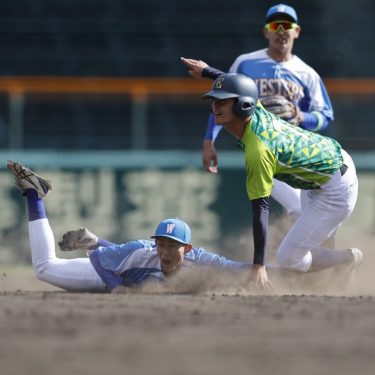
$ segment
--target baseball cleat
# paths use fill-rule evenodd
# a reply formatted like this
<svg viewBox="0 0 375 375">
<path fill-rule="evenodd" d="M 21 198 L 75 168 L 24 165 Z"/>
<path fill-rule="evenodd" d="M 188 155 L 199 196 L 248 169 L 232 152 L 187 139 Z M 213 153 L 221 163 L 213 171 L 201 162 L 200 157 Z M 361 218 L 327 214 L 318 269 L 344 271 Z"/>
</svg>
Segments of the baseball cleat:
<svg viewBox="0 0 375 375">
<path fill-rule="evenodd" d="M 14 174 L 15 178 L 16 186 L 23 192 L 29 189 L 34 189 L 37 193 L 39 198 L 44 198 L 52 188 L 51 181 L 43 178 L 24 166 L 16 162 L 12 161 L 8 161 L 7 164 L 8 169 Z"/>
<path fill-rule="evenodd" d="M 93 247 L 97 245 L 98 241 L 98 237 L 92 233 L 85 227 L 81 227 L 80 229 L 73 231 L 69 231 L 64 234 L 61 241 L 58 243 L 61 251 L 70 251 L 80 249 L 88 249 Z"/>
<path fill-rule="evenodd" d="M 352 262 L 350 263 L 354 266 L 355 266 L 359 265 L 362 261 L 363 255 L 361 251 L 359 249 L 355 248 L 349 248 L 348 250 L 352 256 L 353 258 Z"/>
<path fill-rule="evenodd" d="M 351 260 L 347 263 L 340 266 L 336 267 L 334 271 L 333 276 L 334 285 L 338 285 L 340 289 L 347 287 L 352 286 L 355 279 L 358 267 L 362 261 L 363 255 L 359 249 L 355 248 L 349 248 L 345 250 L 347 250 L 351 256 Z"/>
</svg>

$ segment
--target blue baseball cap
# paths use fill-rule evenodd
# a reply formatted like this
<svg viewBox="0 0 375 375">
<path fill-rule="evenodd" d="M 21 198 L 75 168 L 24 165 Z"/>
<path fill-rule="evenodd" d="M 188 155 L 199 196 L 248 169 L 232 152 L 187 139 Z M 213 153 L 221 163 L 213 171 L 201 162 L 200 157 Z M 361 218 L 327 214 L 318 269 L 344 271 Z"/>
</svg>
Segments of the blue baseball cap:
<svg viewBox="0 0 375 375">
<path fill-rule="evenodd" d="M 172 218 L 166 219 L 160 222 L 156 229 L 155 234 L 150 238 L 165 237 L 175 240 L 184 244 L 188 244 L 191 243 L 191 230 L 189 226 L 183 221 L 176 217 Z"/>
<path fill-rule="evenodd" d="M 289 19 L 293 22 L 298 23 L 298 19 L 296 11 L 290 6 L 283 4 L 279 4 L 269 8 L 266 14 L 266 23 L 267 23 L 273 20 L 277 20 L 277 18 L 281 16 L 281 17 Z"/>
</svg>

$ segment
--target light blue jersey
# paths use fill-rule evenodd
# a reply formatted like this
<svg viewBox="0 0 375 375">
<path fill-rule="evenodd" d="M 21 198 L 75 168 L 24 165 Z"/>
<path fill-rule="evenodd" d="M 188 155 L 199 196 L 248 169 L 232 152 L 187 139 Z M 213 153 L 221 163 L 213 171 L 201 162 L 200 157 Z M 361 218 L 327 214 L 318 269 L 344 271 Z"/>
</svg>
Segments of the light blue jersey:
<svg viewBox="0 0 375 375">
<path fill-rule="evenodd" d="M 283 96 L 290 101 L 298 105 L 303 112 L 318 112 L 323 114 L 329 122 L 333 120 L 333 112 L 329 97 L 322 81 L 320 77 L 314 69 L 305 63 L 295 55 L 288 61 L 278 62 L 270 58 L 267 53 L 267 49 L 257 51 L 241 55 L 234 61 L 229 71 L 232 73 L 238 73 L 243 74 L 253 79 L 257 85 L 260 99 L 265 97 L 277 95 Z"/>
<path fill-rule="evenodd" d="M 267 53 L 267 49 L 262 49 L 254 52 L 243 54 L 237 57 L 229 70 L 230 73 L 239 73 L 247 76 L 251 78 L 256 82 L 259 93 L 259 99 L 276 95 L 281 95 L 298 106 L 305 115 L 305 120 L 299 126 L 308 130 L 318 132 L 326 128 L 327 126 L 334 118 L 332 106 L 327 92 L 323 82 L 317 72 L 295 55 L 288 61 L 278 62 L 269 57 Z M 210 116 L 208 129 L 205 138 L 208 139 L 215 139 L 222 126 L 215 126 L 213 116 Z"/>
<path fill-rule="evenodd" d="M 114 244 L 107 247 L 100 247 L 96 250 L 97 258 L 101 266 L 105 271 L 109 271 L 108 276 L 108 280 L 105 280 L 106 276 L 106 272 L 98 272 L 106 284 L 114 286 L 116 284 L 120 285 L 120 278 L 122 285 L 131 286 L 139 284 L 145 281 L 165 281 L 166 279 L 161 269 L 161 264 L 157 252 L 155 242 L 151 240 L 135 240 L 121 245 Z M 185 255 L 182 268 L 186 267 L 201 266 L 212 266 L 228 270 L 240 269 L 247 264 L 229 260 L 222 256 L 205 251 L 203 248 L 194 248 Z M 113 284 L 113 279 L 109 274 L 113 274 L 117 276 L 117 280 Z M 98 270 L 94 263 L 94 267 Z"/>
</svg>

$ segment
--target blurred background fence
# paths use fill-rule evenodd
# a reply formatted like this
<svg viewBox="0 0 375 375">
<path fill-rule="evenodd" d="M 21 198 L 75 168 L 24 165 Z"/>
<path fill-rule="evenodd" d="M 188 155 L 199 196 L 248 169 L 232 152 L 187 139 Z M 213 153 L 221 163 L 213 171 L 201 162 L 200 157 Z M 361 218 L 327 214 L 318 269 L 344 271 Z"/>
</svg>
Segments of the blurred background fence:
<svg viewBox="0 0 375 375">
<path fill-rule="evenodd" d="M 262 32 L 265 10 L 276 1 L 234 0 L 205 1 L 133 0 L 1 0 L 0 8 L 0 148 L 77 150 L 108 149 L 181 149 L 200 150 L 208 107 L 200 102 L 199 96 L 209 84 L 189 81 L 184 67 L 179 61 L 180 56 L 200 58 L 225 71 L 239 54 L 267 47 Z M 336 138 L 348 149 L 372 150 L 375 138 L 374 79 L 373 62 L 375 58 L 371 29 L 375 11 L 375 4 L 372 0 L 340 1 L 309 0 L 287 2 L 297 9 L 302 30 L 301 35 L 295 46 L 294 52 L 318 71 L 326 83 L 334 106 L 336 120 L 327 130 L 327 134 Z M 234 146 L 231 140 L 222 139 L 224 150 Z"/>
<path fill-rule="evenodd" d="M 262 32 L 265 10 L 276 1 L 236 0 L 229 1 L 105 0 L 2 0 L 0 4 L 0 159 L 3 167 L 6 159 L 15 159 L 51 176 L 55 187 L 48 204 L 57 235 L 74 226 L 86 225 L 115 241 L 150 235 L 156 222 L 166 216 L 178 215 L 192 223 L 196 242 L 242 259 L 242 250 L 226 249 L 233 237 L 249 237 L 250 207 L 246 203 L 241 155 L 232 137 L 223 131 L 217 142 L 222 170 L 219 176 L 208 175 L 201 169 L 200 152 L 209 108 L 199 98 L 210 87 L 210 82 L 188 79 L 185 68 L 179 61 L 180 56 L 199 58 L 222 70 L 227 70 L 236 56 L 242 53 L 267 47 Z M 297 9 L 303 32 L 295 46 L 295 53 L 319 72 L 326 84 L 335 111 L 335 120 L 324 133 L 339 141 L 354 157 L 361 175 L 366 203 L 360 203 L 367 215 L 357 216 L 355 222 L 364 224 L 369 232 L 375 232 L 374 210 L 375 130 L 375 85 L 372 22 L 375 15 L 375 3 L 371 0 L 348 1 L 298 0 L 287 2 Z M 25 211 L 21 198 L 12 188 L 12 178 L 2 167 L 0 185 L 1 208 L 0 221 L 0 262 L 29 261 Z M 248 238 L 243 248 L 248 258 Z M 274 213 L 280 211 L 276 204 Z"/>
<path fill-rule="evenodd" d="M 67 77 L 0 77 L 0 92 L 6 95 L 3 110 L 6 126 L 4 122 L 3 147 L 8 149 L 103 150 L 176 149 L 199 150 L 209 106 L 200 102 L 199 97 L 209 89 L 211 81 L 169 77 L 139 78 Z M 375 112 L 373 108 L 375 93 L 375 78 L 329 78 L 325 83 L 332 99 L 336 115 L 336 122 L 326 130 L 326 134 L 338 139 L 345 148 L 353 150 L 372 150 L 375 140 L 375 129 L 369 125 L 375 122 Z M 222 147 L 229 148 L 235 143 L 231 140 Z"/>
</svg>

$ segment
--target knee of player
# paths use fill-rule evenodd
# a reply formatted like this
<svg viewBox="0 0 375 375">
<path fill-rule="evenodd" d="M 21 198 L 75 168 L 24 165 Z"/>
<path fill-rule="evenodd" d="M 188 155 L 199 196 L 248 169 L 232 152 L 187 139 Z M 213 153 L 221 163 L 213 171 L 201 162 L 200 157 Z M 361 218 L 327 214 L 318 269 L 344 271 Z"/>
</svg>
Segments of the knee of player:
<svg viewBox="0 0 375 375">
<path fill-rule="evenodd" d="M 291 221 L 294 222 L 297 220 L 301 213 L 301 210 L 295 209 L 297 210 L 292 210 L 288 211 L 288 215 Z"/>
<path fill-rule="evenodd" d="M 47 262 L 43 262 L 36 265 L 34 265 L 34 273 L 36 278 L 41 281 L 48 281 L 47 278 L 47 273 L 46 271 L 48 267 L 48 263 Z"/>
<path fill-rule="evenodd" d="M 310 268 L 311 262 L 311 254 L 309 253 L 302 258 L 297 258 L 292 254 L 291 254 L 286 251 L 277 251 L 276 255 L 276 259 L 279 266 L 290 271 L 305 272 Z"/>
<path fill-rule="evenodd" d="M 36 278 L 40 281 L 46 281 L 45 278 L 45 272 L 44 274 L 43 270 L 38 269 L 34 269 L 34 273 Z"/>
<path fill-rule="evenodd" d="M 302 207 L 300 202 L 295 201 L 287 207 L 287 212 L 288 216 L 293 220 L 291 221 L 296 221 L 297 219 L 300 215 L 302 211 Z"/>
</svg>

